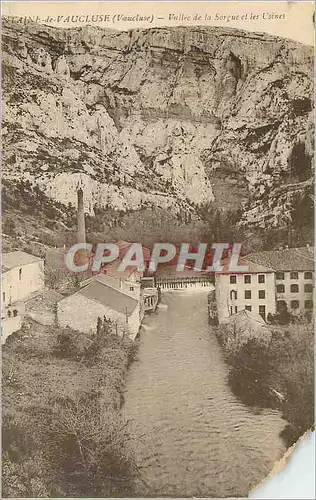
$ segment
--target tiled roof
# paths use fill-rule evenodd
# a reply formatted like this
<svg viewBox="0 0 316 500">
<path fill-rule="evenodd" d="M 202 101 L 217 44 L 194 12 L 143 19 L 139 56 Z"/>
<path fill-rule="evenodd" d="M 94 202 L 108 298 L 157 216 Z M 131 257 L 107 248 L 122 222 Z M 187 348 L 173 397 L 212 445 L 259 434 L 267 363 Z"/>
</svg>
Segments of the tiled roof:
<svg viewBox="0 0 316 500">
<path fill-rule="evenodd" d="M 122 240 L 120 240 L 115 242 L 115 244 L 119 249 L 119 259 L 122 259 L 125 255 L 133 243 Z M 141 245 L 144 257 L 145 262 L 146 261 L 150 260 L 151 252 L 151 250 L 147 247 L 143 245 Z"/>
<path fill-rule="evenodd" d="M 115 261 L 110 263 L 104 267 L 105 273 L 107 275 L 112 278 L 118 278 L 127 279 L 133 275 L 137 278 L 141 277 L 143 273 L 142 273 L 138 271 L 136 266 L 129 266 L 123 271 L 119 271 L 119 267 L 122 261 L 116 260 Z"/>
<path fill-rule="evenodd" d="M 94 300 L 111 309 L 121 314 L 126 314 L 129 316 L 133 313 L 138 303 L 136 299 L 128 295 L 123 292 L 113 288 L 102 282 L 97 279 L 89 284 L 78 291 L 77 293 L 89 299 Z"/>
<path fill-rule="evenodd" d="M 22 251 L 14 251 L 2 255 L 2 263 L 5 271 L 12 269 L 16 267 L 20 267 L 37 262 L 43 261 L 43 259 L 39 257 L 32 255 Z"/>
<path fill-rule="evenodd" d="M 287 248 L 280 250 L 264 251 L 255 253 L 251 253 L 244 257 L 246 260 L 253 263 L 269 267 L 276 271 L 312 271 L 314 267 L 313 247 L 301 247 L 299 248 Z"/>
</svg>

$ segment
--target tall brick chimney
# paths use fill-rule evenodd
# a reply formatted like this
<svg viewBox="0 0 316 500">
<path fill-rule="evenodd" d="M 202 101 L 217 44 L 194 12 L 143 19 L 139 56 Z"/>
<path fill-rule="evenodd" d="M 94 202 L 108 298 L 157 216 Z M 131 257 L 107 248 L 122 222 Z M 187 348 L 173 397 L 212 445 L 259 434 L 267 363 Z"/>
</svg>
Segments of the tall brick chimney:
<svg viewBox="0 0 316 500">
<path fill-rule="evenodd" d="M 84 208 L 83 197 L 83 191 L 80 187 L 77 191 L 78 206 L 77 221 L 77 243 L 86 243 L 85 224 Z"/>
</svg>

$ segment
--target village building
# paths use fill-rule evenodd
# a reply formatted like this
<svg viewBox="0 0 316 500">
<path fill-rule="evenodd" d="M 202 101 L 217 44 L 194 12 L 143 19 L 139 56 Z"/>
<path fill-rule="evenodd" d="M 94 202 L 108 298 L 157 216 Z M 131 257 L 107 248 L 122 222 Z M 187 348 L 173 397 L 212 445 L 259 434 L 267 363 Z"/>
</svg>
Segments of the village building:
<svg viewBox="0 0 316 500">
<path fill-rule="evenodd" d="M 44 286 L 44 260 L 38 257 L 22 251 L 14 251 L 3 254 L 2 263 L 2 308 L 1 312 L 2 320 L 2 343 L 4 343 L 7 337 L 20 328 L 22 323 L 22 319 L 25 312 L 25 302 L 43 292 Z"/>
<path fill-rule="evenodd" d="M 125 331 L 129 333 L 131 338 L 135 338 L 139 331 L 144 314 L 144 309 L 141 302 L 136 295 L 135 291 L 128 292 L 119 287 L 117 281 L 111 283 L 106 276 L 97 276 L 87 284 L 81 287 L 79 291 L 59 301 L 57 305 L 57 316 L 58 324 L 62 327 L 68 326 L 74 329 L 88 334 L 96 332 L 98 318 L 104 318 L 113 321 L 119 334 Z"/>
<path fill-rule="evenodd" d="M 309 313 L 313 310 L 313 280 L 314 264 L 313 247 L 309 247 L 292 248 L 254 253 L 249 254 L 246 258 L 253 262 L 273 268 L 275 281 L 276 311 L 282 310 L 285 303 L 289 312 L 295 315 Z"/>
<path fill-rule="evenodd" d="M 144 271 L 138 271 L 135 266 L 129 266 L 123 271 L 119 271 L 119 266 L 126 252 L 130 247 L 132 243 L 121 241 L 116 243 L 119 248 L 119 258 L 113 262 L 108 264 L 102 268 L 103 273 L 108 279 L 112 279 L 113 286 L 117 286 L 124 291 L 135 295 L 137 299 L 141 302 L 145 312 L 153 312 L 156 310 L 158 303 L 158 290 L 156 286 L 155 279 L 152 277 L 146 277 Z M 143 246 L 144 262 L 147 267 L 150 260 L 150 250 Z M 116 284 L 114 284 L 116 279 Z"/>
<path fill-rule="evenodd" d="M 296 315 L 309 313 L 313 307 L 313 249 L 308 247 L 300 248 L 287 248 L 279 250 L 265 251 L 249 254 L 240 260 L 239 264 L 247 266 L 249 270 L 245 273 L 227 272 L 216 273 L 215 280 L 215 296 L 218 322 L 222 323 L 230 316 L 244 310 L 258 314 L 266 321 L 269 314 L 273 315 L 284 309 L 285 304 L 290 313 Z"/>
<path fill-rule="evenodd" d="M 248 258 L 241 261 L 240 265 L 248 266 L 247 273 L 235 273 L 224 272 L 215 274 L 215 293 L 217 308 L 218 322 L 222 323 L 226 318 L 243 310 L 259 314 L 265 321 L 268 314 L 275 314 L 276 302 L 274 280 L 274 272 L 271 268 L 250 262 Z"/>
</svg>

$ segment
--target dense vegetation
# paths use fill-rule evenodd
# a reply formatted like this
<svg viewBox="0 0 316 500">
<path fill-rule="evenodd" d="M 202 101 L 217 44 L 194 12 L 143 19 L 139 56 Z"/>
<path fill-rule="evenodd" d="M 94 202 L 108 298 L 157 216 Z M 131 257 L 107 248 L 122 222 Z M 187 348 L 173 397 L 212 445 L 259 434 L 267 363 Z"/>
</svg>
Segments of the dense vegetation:
<svg viewBox="0 0 316 500">
<path fill-rule="evenodd" d="M 87 240 L 91 242 L 124 240 L 138 242 L 150 246 L 157 242 L 162 241 L 178 244 L 184 242 L 228 242 L 237 241 L 243 243 L 242 252 L 246 254 L 253 251 L 274 249 L 284 245 L 301 246 L 313 243 L 313 200 L 308 197 L 299 202 L 296 208 L 292 210 L 292 223 L 278 228 L 263 228 L 257 227 L 247 228 L 241 225 L 242 209 L 225 211 L 212 204 L 193 207 L 191 211 L 181 211 L 176 214 L 169 211 L 146 204 L 139 210 L 117 211 L 110 207 L 102 208 L 95 207 L 95 216 L 86 215 Z M 36 255 L 45 256 L 46 251 L 53 247 L 71 246 L 76 240 L 76 211 L 74 207 L 65 206 L 46 197 L 41 190 L 26 181 L 12 185 L 4 180 L 3 185 L 3 251 L 21 249 Z"/>
<path fill-rule="evenodd" d="M 128 365 L 135 355 L 135 345 L 127 339 L 113 335 L 110 323 L 100 320 L 97 333 L 90 338 L 67 328 L 63 330 L 52 327 L 43 327 L 31 322 L 25 324 L 22 330 L 11 337 L 3 348 L 3 470 L 2 493 L 4 497 L 105 497 L 126 496 L 133 491 L 133 478 L 136 472 L 133 455 L 129 447 L 130 435 L 127 422 L 123 420 L 120 411 Z"/>
<path fill-rule="evenodd" d="M 276 327 L 273 325 L 271 341 L 265 344 L 254 338 L 243 344 L 237 352 L 226 350 L 226 358 L 230 368 L 229 375 L 229 382 L 234 393 L 246 404 L 253 406 L 279 409 L 288 423 L 282 434 L 288 446 L 292 445 L 304 432 L 313 427 L 314 423 L 314 338 L 312 324 L 303 322 Z M 219 333 L 219 339 L 223 338 Z"/>
</svg>

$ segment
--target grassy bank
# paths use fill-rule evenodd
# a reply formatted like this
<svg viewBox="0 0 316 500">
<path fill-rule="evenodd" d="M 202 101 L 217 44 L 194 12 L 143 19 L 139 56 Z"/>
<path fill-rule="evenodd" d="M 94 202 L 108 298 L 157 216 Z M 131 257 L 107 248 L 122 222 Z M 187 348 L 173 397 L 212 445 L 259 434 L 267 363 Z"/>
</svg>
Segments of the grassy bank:
<svg viewBox="0 0 316 500">
<path fill-rule="evenodd" d="M 9 339 L 3 349 L 3 467 L 2 496 L 8 497 L 103 497 L 128 496 L 133 490 L 133 479 L 137 471 L 129 445 L 131 437 L 128 431 L 128 424 L 122 419 L 120 411 L 128 366 L 135 355 L 136 346 L 128 339 L 114 336 L 105 329 L 99 328 L 97 334 L 89 338 L 69 329 L 61 330 L 54 327 L 44 327 L 28 322 L 23 329 Z"/>
<path fill-rule="evenodd" d="M 257 407 L 266 408 L 272 408 L 280 410 L 288 423 L 282 434 L 288 446 L 292 445 L 305 431 L 312 428 L 314 423 L 314 337 L 312 324 L 303 323 L 284 326 L 272 327 L 272 335 L 269 343 L 263 343 L 256 339 L 250 339 L 238 349 L 225 349 L 225 354 L 229 369 L 229 383 L 234 393 L 246 404 Z M 217 335 L 222 345 L 226 345 L 224 339 L 222 328 L 220 325 L 217 329 Z"/>
</svg>

